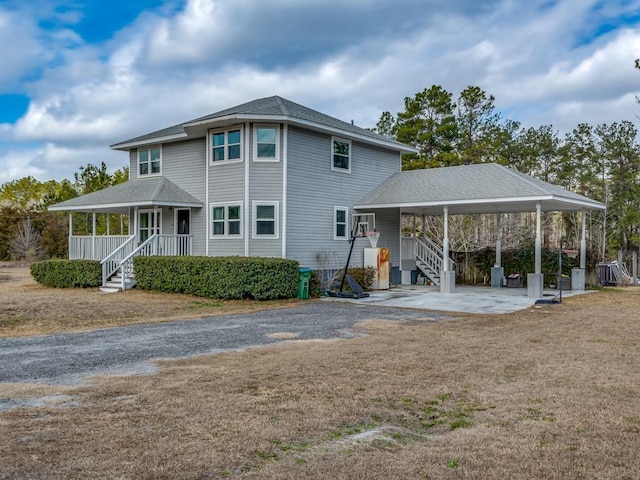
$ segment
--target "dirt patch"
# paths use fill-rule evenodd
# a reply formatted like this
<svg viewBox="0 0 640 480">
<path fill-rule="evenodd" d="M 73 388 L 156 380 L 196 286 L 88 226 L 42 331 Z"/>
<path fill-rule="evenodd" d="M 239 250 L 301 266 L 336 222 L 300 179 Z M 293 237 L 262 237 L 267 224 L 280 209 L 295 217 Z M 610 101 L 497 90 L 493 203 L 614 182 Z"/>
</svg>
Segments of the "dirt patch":
<svg viewBox="0 0 640 480">
<path fill-rule="evenodd" d="M 37 284 L 30 275 L 28 267 L 18 263 L 3 262 L 0 268 L 0 337 L 77 331 L 114 326 L 183 319 L 200 318 L 233 313 L 244 313 L 273 308 L 295 305 L 297 300 L 284 300 L 261 302 L 248 300 L 236 301 L 211 300 L 182 295 L 139 291 L 135 289 L 116 294 L 103 294 L 97 289 L 53 289 Z"/>
<path fill-rule="evenodd" d="M 59 400 L 62 404 L 0 412 L 0 478 L 127 478 L 358 479 L 421 478 L 456 479 L 640 479 L 640 377 L 640 326 L 637 313 L 640 305 L 640 289 L 614 289 L 568 299 L 561 305 L 543 306 L 507 315 L 457 318 L 438 323 L 364 322 L 359 326 L 369 334 L 349 340 L 282 343 L 268 347 L 160 363 L 158 374 L 138 377 L 102 377 L 82 386 L 42 392 Z"/>
</svg>

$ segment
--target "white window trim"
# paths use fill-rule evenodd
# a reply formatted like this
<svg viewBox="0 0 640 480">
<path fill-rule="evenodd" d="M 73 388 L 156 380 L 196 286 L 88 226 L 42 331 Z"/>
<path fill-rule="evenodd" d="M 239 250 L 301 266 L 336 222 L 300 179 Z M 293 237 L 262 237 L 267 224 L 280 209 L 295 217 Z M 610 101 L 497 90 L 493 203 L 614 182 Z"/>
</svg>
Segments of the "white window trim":
<svg viewBox="0 0 640 480">
<path fill-rule="evenodd" d="M 234 202 L 215 202 L 209 204 L 209 214 L 210 218 L 208 227 L 209 231 L 209 237 L 211 240 L 234 239 L 242 239 L 244 234 L 243 217 L 245 214 L 242 201 L 236 201 Z M 213 230 L 213 224 L 214 220 L 212 211 L 214 207 L 225 207 L 225 232 L 229 232 L 228 224 L 229 220 L 228 215 L 228 206 L 240 206 L 240 219 L 238 219 L 240 227 L 240 234 L 232 234 L 226 233 L 222 235 L 214 235 Z"/>
<path fill-rule="evenodd" d="M 351 140 L 346 139 L 338 137 L 333 136 L 331 137 L 330 152 L 330 160 L 331 170 L 340 172 L 345 173 L 351 173 L 352 161 L 352 144 Z M 340 168 L 334 166 L 334 142 L 336 141 L 349 144 L 349 153 L 348 157 L 349 167 L 348 169 Z"/>
<path fill-rule="evenodd" d="M 349 211 L 348 207 L 338 206 L 334 206 L 333 227 L 333 240 L 349 240 L 350 231 L 349 218 Z M 338 236 L 337 231 L 338 222 L 337 219 L 337 211 L 345 211 L 345 236 Z"/>
<path fill-rule="evenodd" d="M 252 201 L 252 239 L 279 239 L 279 218 L 280 214 L 279 209 L 279 201 Z M 274 232 L 276 232 L 272 235 L 257 235 L 257 206 L 270 205 L 274 206 Z"/>
<path fill-rule="evenodd" d="M 137 174 L 137 178 L 145 178 L 157 176 L 162 176 L 163 156 L 163 151 L 162 144 L 157 144 L 159 145 L 154 145 L 142 148 L 138 148 L 136 154 Z M 157 173 L 153 173 L 141 174 L 140 169 L 140 152 L 147 150 L 151 153 L 151 150 L 157 148 L 160 150 L 160 171 Z M 151 171 L 151 160 L 149 160 L 149 171 Z"/>
<path fill-rule="evenodd" d="M 280 125 L 276 124 L 254 124 L 253 129 L 253 161 L 260 162 L 280 162 Z M 273 128 L 276 130 L 275 153 L 275 158 L 268 158 L 270 157 L 262 158 L 258 158 L 258 145 L 257 130 L 260 128 Z"/>
<path fill-rule="evenodd" d="M 244 129 L 242 125 L 237 125 L 229 127 L 209 130 L 207 137 L 207 150 L 208 162 L 210 166 L 220 165 L 224 165 L 243 162 L 245 150 L 243 141 L 245 133 Z M 240 131 L 240 158 L 230 160 L 226 158 L 228 154 L 228 143 L 226 143 L 228 139 L 228 132 L 238 130 Z M 224 145 L 225 159 L 216 161 L 213 160 L 213 145 L 211 139 L 213 134 L 225 133 L 225 143 Z"/>
</svg>

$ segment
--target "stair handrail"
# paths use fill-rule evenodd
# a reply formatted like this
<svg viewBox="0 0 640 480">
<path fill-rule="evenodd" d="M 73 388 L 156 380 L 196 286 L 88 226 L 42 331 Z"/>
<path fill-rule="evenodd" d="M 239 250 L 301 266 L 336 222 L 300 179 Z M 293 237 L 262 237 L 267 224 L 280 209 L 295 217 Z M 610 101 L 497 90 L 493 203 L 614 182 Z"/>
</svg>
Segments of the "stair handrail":
<svg viewBox="0 0 640 480">
<path fill-rule="evenodd" d="M 128 249 L 133 249 L 136 237 L 136 235 L 132 235 L 121 245 L 112 252 L 100 262 L 102 267 L 102 285 L 104 286 L 109 278 L 119 269 L 119 257 L 122 252 Z M 128 255 L 125 252 L 124 255 Z"/>
<path fill-rule="evenodd" d="M 133 271 L 133 258 L 140 255 L 145 256 L 149 256 L 157 254 L 159 234 L 154 234 L 142 243 L 121 261 L 118 268 L 121 268 L 121 276 L 122 290 L 125 290 L 126 279 Z"/>
<path fill-rule="evenodd" d="M 431 268 L 437 275 L 441 275 L 443 265 L 444 253 L 440 247 L 432 241 L 426 237 L 415 239 L 415 246 L 416 244 L 415 254 L 417 258 Z M 452 258 L 449 258 L 450 266 L 456 265 Z"/>
</svg>

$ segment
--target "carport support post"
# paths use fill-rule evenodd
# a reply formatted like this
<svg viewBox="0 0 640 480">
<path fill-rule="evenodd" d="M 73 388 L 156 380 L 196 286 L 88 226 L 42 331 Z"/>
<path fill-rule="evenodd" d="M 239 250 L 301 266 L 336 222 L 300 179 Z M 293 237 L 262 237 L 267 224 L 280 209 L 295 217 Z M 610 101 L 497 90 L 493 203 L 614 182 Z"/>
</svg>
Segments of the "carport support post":
<svg viewBox="0 0 640 480">
<path fill-rule="evenodd" d="M 572 290 L 578 290 L 582 291 L 585 290 L 586 282 L 586 212 L 582 209 L 582 227 L 580 249 L 580 268 L 573 268 L 571 274 L 571 286 Z"/>
<path fill-rule="evenodd" d="M 455 271 L 450 270 L 449 255 L 448 217 L 449 211 L 449 206 L 444 206 L 444 225 L 443 248 L 443 258 L 441 276 L 441 293 L 453 293 L 455 289 Z"/>
<path fill-rule="evenodd" d="M 496 259 L 494 267 L 491 270 L 491 287 L 498 288 L 503 287 L 504 269 L 501 265 L 501 242 L 502 238 L 501 221 L 501 213 L 496 213 Z"/>
<path fill-rule="evenodd" d="M 96 241 L 96 214 L 94 210 L 92 213 L 92 260 L 96 259 L 95 253 Z"/>
<path fill-rule="evenodd" d="M 541 204 L 539 201 L 536 205 L 536 227 L 535 250 L 535 273 L 527 275 L 528 298 L 541 298 L 543 295 L 543 275 L 541 271 L 541 249 L 542 245 L 541 236 Z"/>
</svg>

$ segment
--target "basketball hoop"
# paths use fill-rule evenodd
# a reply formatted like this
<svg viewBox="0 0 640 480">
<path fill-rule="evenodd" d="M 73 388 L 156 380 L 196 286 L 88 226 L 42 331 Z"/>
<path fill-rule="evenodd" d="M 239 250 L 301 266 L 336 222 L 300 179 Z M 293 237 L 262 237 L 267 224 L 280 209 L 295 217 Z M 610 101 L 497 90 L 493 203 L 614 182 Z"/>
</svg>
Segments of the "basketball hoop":
<svg viewBox="0 0 640 480">
<path fill-rule="evenodd" d="M 374 231 L 370 232 L 364 232 L 363 235 L 364 236 L 368 238 L 372 249 L 377 247 L 377 243 L 380 236 L 380 232 Z"/>
</svg>

